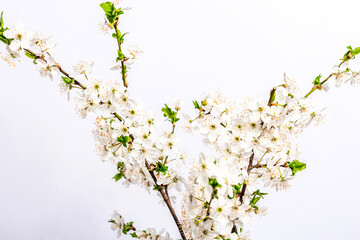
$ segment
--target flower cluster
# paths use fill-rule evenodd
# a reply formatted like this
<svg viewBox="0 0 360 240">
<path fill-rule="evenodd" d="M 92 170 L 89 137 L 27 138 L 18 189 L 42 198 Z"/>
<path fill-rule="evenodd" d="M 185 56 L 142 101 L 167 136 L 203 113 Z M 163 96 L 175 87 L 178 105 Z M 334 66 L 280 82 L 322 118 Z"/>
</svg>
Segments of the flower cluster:
<svg viewBox="0 0 360 240">
<path fill-rule="evenodd" d="M 218 224 L 225 228 L 225 232 L 239 233 L 252 214 L 265 213 L 265 209 L 259 206 L 259 201 L 266 193 L 260 192 L 259 188 L 269 186 L 281 190 L 286 189 L 290 186 L 289 182 L 297 171 L 303 170 L 307 164 L 298 161 L 299 157 L 297 149 L 292 143 L 293 138 L 297 136 L 313 122 L 317 123 L 322 120 L 322 113 L 313 107 L 309 99 L 303 97 L 296 86 L 294 81 L 285 76 L 284 82 L 272 90 L 269 101 L 258 98 L 248 99 L 241 105 L 229 102 L 219 93 L 211 95 L 207 93 L 193 102 L 198 115 L 194 120 L 186 115 L 187 123 L 185 129 L 192 132 L 197 131 L 204 135 L 203 143 L 219 152 L 219 157 L 205 157 L 201 154 L 199 161 L 195 162 L 193 170 L 189 178 L 190 189 L 184 202 L 184 217 L 187 221 L 188 231 L 194 239 L 204 238 L 211 239 L 215 236 L 224 234 L 215 230 Z M 237 238 L 227 236 L 231 239 Z"/>
<path fill-rule="evenodd" d="M 117 105 L 117 115 L 121 120 L 115 117 L 98 117 L 96 123 L 97 128 L 93 131 L 97 142 L 97 149 L 103 161 L 117 164 L 120 176 L 125 178 L 125 184 L 134 183 L 142 185 L 147 189 L 158 188 L 154 184 L 167 186 L 171 188 L 173 187 L 180 192 L 181 188 L 180 183 L 185 181 L 174 168 L 169 168 L 169 164 L 175 161 L 179 162 L 183 161 L 183 155 L 177 146 L 178 141 L 174 134 L 165 131 L 160 134 L 156 135 L 156 127 L 157 123 L 152 112 L 145 112 L 140 104 L 136 104 L 134 100 L 129 99 L 126 92 L 121 92 L 121 105 Z M 148 170 L 150 170 L 156 179 L 155 184 Z"/>
<path fill-rule="evenodd" d="M 132 237 L 136 239 L 149 240 L 173 240 L 170 237 L 169 233 L 168 233 L 163 230 L 162 230 L 158 232 L 153 228 L 149 228 L 145 230 L 138 230 L 133 226 L 133 222 L 131 222 L 125 223 L 125 221 L 123 217 L 116 211 L 112 214 L 112 219 L 108 221 L 111 223 L 111 228 L 113 231 L 117 231 L 117 236 L 119 237 L 123 235 L 121 234 L 128 234 L 132 236 Z"/>
<path fill-rule="evenodd" d="M 45 53 L 48 56 L 54 52 L 55 44 L 50 37 L 45 36 L 41 33 L 32 32 L 32 31 L 25 30 L 23 25 L 24 24 L 20 23 L 16 25 L 9 28 L 5 28 L 4 29 L 2 25 L 0 31 L 0 36 L 3 42 L 7 42 L 6 52 L 0 53 L 1 59 L 8 63 L 9 66 L 14 66 L 15 68 L 15 63 L 21 59 L 21 54 L 23 49 L 28 49 L 32 48 L 38 52 L 42 57 Z M 35 60 L 34 55 L 27 51 L 26 55 L 31 58 Z"/>
</svg>

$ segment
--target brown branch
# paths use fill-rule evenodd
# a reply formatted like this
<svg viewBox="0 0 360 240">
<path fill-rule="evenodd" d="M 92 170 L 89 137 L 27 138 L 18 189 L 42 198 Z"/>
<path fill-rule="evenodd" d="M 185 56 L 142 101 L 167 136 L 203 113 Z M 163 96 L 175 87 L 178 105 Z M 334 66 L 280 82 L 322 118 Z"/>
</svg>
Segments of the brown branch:
<svg viewBox="0 0 360 240">
<path fill-rule="evenodd" d="M 254 169 L 255 168 L 260 168 L 267 167 L 267 165 L 265 164 L 258 164 L 250 166 L 250 170 Z M 289 165 L 285 162 L 284 164 L 279 165 L 279 167 L 282 167 L 287 168 L 288 166 Z"/>
<path fill-rule="evenodd" d="M 60 65 L 56 65 L 56 66 L 59 70 L 59 71 L 65 75 L 67 77 L 74 81 L 74 84 L 79 86 L 80 87 L 84 90 L 86 89 L 86 87 L 78 81 L 70 76 L 67 72 L 65 72 Z"/>
<path fill-rule="evenodd" d="M 183 240 L 187 240 L 183 229 L 181 224 L 172 206 L 167 190 L 167 186 L 158 185 L 156 177 L 149 163 L 145 159 L 145 164 L 156 186 L 159 187 L 159 191 L 169 210 L 177 226 L 180 233 L 181 237 Z"/>
<path fill-rule="evenodd" d="M 72 80 L 73 80 L 74 84 L 78 86 L 83 90 L 84 90 L 87 88 L 77 80 L 72 77 L 58 64 L 56 64 L 55 67 L 65 76 Z M 47 62 L 44 55 L 39 55 L 28 49 L 23 49 L 27 52 L 33 55 L 36 59 L 40 59 L 46 63 L 48 63 Z M 123 120 L 120 116 L 120 115 L 115 112 L 114 112 L 110 114 L 113 114 L 119 121 L 123 121 Z M 102 104 L 102 102 L 99 103 Z"/>
<path fill-rule="evenodd" d="M 247 184 L 245 183 L 243 183 L 242 189 L 240 194 L 239 197 L 241 205 L 243 204 L 243 198 L 245 194 L 247 186 Z M 251 156 L 250 157 L 248 166 L 247 171 L 248 174 L 250 174 L 252 168 L 251 167 L 253 164 L 254 155 L 254 151 L 253 151 Z"/>
<path fill-rule="evenodd" d="M 86 89 L 86 87 L 78 81 L 70 76 L 66 71 L 62 69 L 62 67 L 58 64 L 56 64 L 55 67 L 58 68 L 59 71 L 64 75 L 75 82 L 73 83 L 78 86 L 84 90 Z M 27 52 L 33 55 L 36 59 L 40 59 L 46 63 L 47 63 L 47 62 L 44 55 L 40 55 L 36 54 L 30 50 L 28 49 L 23 49 Z"/>
</svg>

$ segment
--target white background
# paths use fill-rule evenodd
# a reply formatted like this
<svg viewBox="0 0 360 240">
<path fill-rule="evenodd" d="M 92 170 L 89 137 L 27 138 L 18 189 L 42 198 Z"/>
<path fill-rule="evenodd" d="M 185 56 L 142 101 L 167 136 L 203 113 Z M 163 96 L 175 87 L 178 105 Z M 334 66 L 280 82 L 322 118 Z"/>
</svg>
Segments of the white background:
<svg viewBox="0 0 360 240">
<path fill-rule="evenodd" d="M 280 82 L 285 71 L 296 79 L 304 91 L 311 89 L 311 81 L 319 74 L 329 74 L 333 65 L 339 62 L 348 45 L 360 46 L 359 1 L 316 1 L 312 0 L 292 1 L 285 0 L 265 1 L 135 0 L 131 11 L 122 17 L 121 30 L 130 32 L 126 41 L 137 43 L 145 52 L 129 74 L 130 90 L 133 97 L 155 111 L 160 118 L 160 107 L 174 97 L 186 100 L 185 111 L 191 112 L 191 100 L 205 91 L 220 90 L 231 99 L 239 102 L 247 96 L 262 96 L 266 99 L 272 86 Z M 93 150 L 92 134 L 94 115 L 84 120 L 77 117 L 73 109 L 73 102 L 67 102 L 65 96 L 59 94 L 57 83 L 40 77 L 31 61 L 25 59 L 14 69 L 8 68 L 5 63 L 0 63 L 1 82 L 0 105 L 0 240 L 32 240 L 83 239 L 90 240 L 117 239 L 107 222 L 113 210 L 118 209 L 128 221 L 133 220 L 139 229 L 149 227 L 165 228 L 177 239 L 178 233 L 167 209 L 159 204 L 155 194 L 150 195 L 136 187 L 128 189 L 110 179 L 116 173 L 113 166 L 102 163 Z M 271 192 L 263 203 L 270 208 L 267 216 L 252 219 L 249 229 L 254 240 L 355 239 L 358 235 L 360 207 L 359 119 L 360 88 L 344 87 L 327 93 L 317 92 L 313 96 L 319 104 L 328 107 L 324 125 L 308 129 L 298 141 L 303 160 L 308 161 L 307 169 L 292 182 L 293 187 L 287 192 Z M 118 78 L 120 73 L 108 71 L 116 54 L 116 41 L 110 37 L 102 35 L 96 26 L 103 18 L 102 10 L 98 6 L 99 1 L 73 0 L 52 1 L 48 0 L 1 1 L 1 8 L 5 13 L 5 25 L 9 26 L 21 20 L 30 30 L 42 30 L 53 37 L 58 44 L 56 58 L 67 70 L 79 60 L 95 61 L 94 76 L 104 79 Z M 202 147 L 198 136 L 183 135 L 179 129 L 183 147 L 189 154 L 189 158 L 196 158 Z"/>
</svg>

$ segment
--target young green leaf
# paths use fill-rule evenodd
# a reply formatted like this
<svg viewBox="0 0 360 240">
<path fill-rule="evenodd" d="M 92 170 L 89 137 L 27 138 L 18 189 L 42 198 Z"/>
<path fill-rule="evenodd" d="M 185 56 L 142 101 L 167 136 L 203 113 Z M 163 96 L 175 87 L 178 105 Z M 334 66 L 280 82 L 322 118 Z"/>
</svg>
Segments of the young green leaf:
<svg viewBox="0 0 360 240">
<path fill-rule="evenodd" d="M 74 81 L 74 79 L 71 79 L 67 77 L 62 76 L 62 79 L 64 83 L 68 85 L 69 84 L 73 83 Z"/>
<path fill-rule="evenodd" d="M 354 56 L 359 54 L 360 52 L 360 47 L 358 47 L 353 50 L 353 54 Z"/>
<path fill-rule="evenodd" d="M 122 8 L 116 9 L 114 3 L 110 2 L 105 2 L 101 4 L 100 3 L 100 7 L 104 10 L 106 17 L 111 25 L 113 25 L 115 21 L 116 17 L 124 13 L 121 9 Z"/>
<path fill-rule="evenodd" d="M 248 205 L 252 206 L 256 205 L 256 204 L 260 199 L 262 197 L 256 197 L 254 196 L 250 202 L 250 204 Z"/>
<path fill-rule="evenodd" d="M 120 39 L 121 33 L 119 29 L 117 29 L 117 33 L 113 33 L 112 35 L 115 39 L 116 38 L 119 36 Z"/>
<path fill-rule="evenodd" d="M 317 85 L 321 85 L 321 84 L 320 80 L 322 76 L 320 73 L 314 80 L 313 84 L 317 86 Z"/>
<path fill-rule="evenodd" d="M 165 117 L 173 124 L 180 120 L 181 119 L 177 118 L 177 113 L 178 112 L 174 111 L 165 104 L 165 107 L 161 109 L 164 113 L 164 117 Z"/>
<path fill-rule="evenodd" d="M 118 162 L 117 165 L 117 170 L 120 172 L 118 173 L 113 177 L 115 180 L 116 181 L 118 181 L 124 177 L 125 178 L 124 172 L 125 164 L 124 162 Z"/>
<path fill-rule="evenodd" d="M 155 171 L 159 172 L 160 174 L 160 172 L 164 174 L 165 175 L 168 169 L 168 167 L 164 165 L 160 162 L 157 162 L 156 168 Z"/>
<path fill-rule="evenodd" d="M 122 35 L 121 34 L 120 41 L 122 44 L 124 41 L 124 36 L 130 33 L 127 33 L 129 32 L 125 33 Z"/>
<path fill-rule="evenodd" d="M 106 14 L 110 13 L 108 14 L 112 13 L 112 12 L 115 8 L 114 4 L 111 2 L 103 2 L 105 3 L 101 3 L 100 6 L 104 11 Z"/>
<path fill-rule="evenodd" d="M 257 191 L 253 192 L 254 193 L 251 195 L 257 196 L 261 196 L 259 197 L 263 198 L 263 196 L 268 194 L 269 193 L 264 193 L 260 192 L 259 188 Z"/>
<path fill-rule="evenodd" d="M 214 188 L 219 188 L 222 186 L 217 182 L 216 178 L 209 178 L 209 185 L 213 187 Z"/>
<path fill-rule="evenodd" d="M 303 170 L 306 169 L 306 164 L 298 161 L 299 160 L 296 160 L 292 161 L 290 164 L 289 162 L 289 166 L 291 169 L 294 176 L 295 174 L 295 173 Z"/>
<path fill-rule="evenodd" d="M 119 171 L 123 169 L 125 167 L 125 163 L 123 162 L 118 162 L 117 164 L 117 168 Z"/>
<path fill-rule="evenodd" d="M 114 177 L 115 181 L 120 181 L 118 180 L 122 179 L 123 176 L 124 178 L 124 176 L 122 172 L 117 173 Z"/>
<path fill-rule="evenodd" d="M 134 230 L 136 229 L 133 227 L 133 222 L 128 222 L 130 223 L 126 223 L 123 227 L 122 232 L 125 234 L 127 234 L 129 231 Z"/>
<path fill-rule="evenodd" d="M 119 50 L 118 51 L 118 56 L 116 60 L 119 61 L 121 61 L 125 59 L 125 55 Z"/>
<path fill-rule="evenodd" d="M 276 88 L 273 88 L 270 92 L 270 97 L 268 103 L 268 104 L 270 107 L 275 100 L 276 98 Z"/>
<path fill-rule="evenodd" d="M 121 136 L 117 138 L 117 141 L 123 145 L 125 147 L 127 147 L 127 143 L 131 141 L 131 138 L 129 136 L 125 136 L 121 135 Z"/>
<path fill-rule="evenodd" d="M 27 51 L 25 51 L 25 55 L 30 58 L 33 59 L 37 59 L 37 57 L 33 54 Z"/>
<path fill-rule="evenodd" d="M 9 45 L 10 45 L 10 44 L 12 40 L 13 39 L 8 39 L 4 36 L 1 34 L 1 30 L 0 33 L 0 41 L 1 41 L 6 44 Z"/>
<path fill-rule="evenodd" d="M 197 101 L 193 101 L 193 103 L 195 107 L 195 109 L 197 109 L 201 110 L 201 108 L 198 102 Z"/>
<path fill-rule="evenodd" d="M 4 27 L 3 16 L 3 12 L 1 12 L 0 21 L 0 28 L 3 29 Z"/>
<path fill-rule="evenodd" d="M 342 59 L 342 60 L 347 61 L 350 59 L 352 59 L 357 55 L 360 53 L 360 47 L 358 47 L 354 49 L 350 46 L 347 46 L 348 51 L 345 53 L 343 58 Z"/>
<path fill-rule="evenodd" d="M 232 198 L 229 194 L 228 197 L 229 199 L 233 199 L 233 198 L 241 193 L 241 188 L 242 184 L 238 183 L 237 185 L 232 185 L 233 189 L 233 194 Z"/>
</svg>

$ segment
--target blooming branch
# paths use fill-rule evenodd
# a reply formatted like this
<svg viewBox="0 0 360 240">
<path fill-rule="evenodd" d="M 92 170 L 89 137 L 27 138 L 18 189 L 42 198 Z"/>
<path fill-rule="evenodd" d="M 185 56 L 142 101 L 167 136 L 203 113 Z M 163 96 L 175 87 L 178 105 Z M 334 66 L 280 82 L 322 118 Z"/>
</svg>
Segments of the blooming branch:
<svg viewBox="0 0 360 240">
<path fill-rule="evenodd" d="M 200 152 L 199 159 L 193 162 L 186 181 L 177 169 L 184 163 L 185 156 L 179 149 L 175 129 L 180 119 L 179 115 L 183 102 L 178 100 L 171 104 L 165 104 L 161 110 L 166 121 L 171 122 L 171 131 L 158 130 L 158 121 L 151 111 L 144 110 L 143 105 L 130 98 L 127 72 L 142 51 L 136 47 L 123 45 L 127 33 L 122 33 L 119 29 L 120 17 L 128 8 L 122 5 L 122 1 L 101 3 L 106 18 L 102 30 L 115 31 L 112 35 L 117 41 L 117 50 L 116 65 L 110 69 L 121 71 L 121 81 L 110 81 L 100 80 L 91 76 L 93 63 L 82 61 L 75 65 L 72 72 L 65 71 L 53 56 L 55 45 L 51 38 L 38 33 L 26 31 L 21 24 L 8 28 L 4 27 L 3 14 L 0 19 L 0 39 L 5 45 L 6 52 L 1 54 L 1 59 L 11 66 L 21 59 L 22 54 L 31 59 L 42 77 L 60 79 L 60 90 L 68 95 L 75 90 L 77 95 L 75 99 L 76 110 L 83 119 L 91 113 L 98 113 L 95 123 L 94 135 L 97 151 L 103 161 L 113 164 L 116 172 L 113 178 L 116 182 L 121 181 L 125 186 L 138 185 L 149 191 L 156 191 L 169 210 L 183 240 L 190 239 L 206 239 L 249 240 L 249 234 L 243 230 L 252 216 L 266 214 L 266 208 L 260 204 L 267 194 L 262 189 L 272 187 L 278 191 L 288 189 L 291 181 L 298 173 L 306 168 L 306 163 L 300 160 L 299 151 L 292 141 L 311 125 L 321 123 L 324 112 L 314 105 L 309 97 L 316 90 L 328 90 L 334 78 L 336 88 L 347 82 L 355 86 L 360 84 L 360 72 L 351 70 L 349 62 L 360 53 L 360 48 L 347 47 L 347 51 L 327 78 L 321 80 L 322 76 L 318 75 L 313 82 L 313 86 L 307 94 L 302 93 L 293 80 L 285 75 L 282 82 L 271 89 L 269 99 L 257 98 L 249 98 L 240 104 L 229 101 L 220 93 L 204 94 L 193 101 L 195 117 L 184 114 L 186 133 L 198 132 L 203 135 L 203 143 L 217 153 L 208 156 Z M 112 230 L 117 231 L 117 235 L 127 234 L 138 239 L 149 239 L 171 240 L 169 234 L 151 228 L 141 231 L 136 229 L 133 222 L 126 223 L 122 216 L 115 211 L 110 221 Z M 172 187 L 183 196 L 181 216 L 177 215 L 173 205 L 174 196 L 170 196 L 169 191 Z"/>
</svg>

